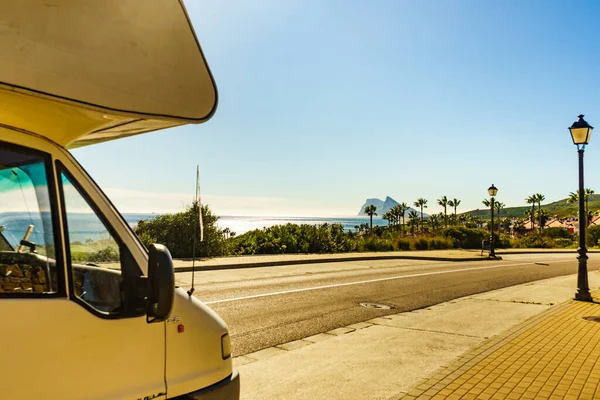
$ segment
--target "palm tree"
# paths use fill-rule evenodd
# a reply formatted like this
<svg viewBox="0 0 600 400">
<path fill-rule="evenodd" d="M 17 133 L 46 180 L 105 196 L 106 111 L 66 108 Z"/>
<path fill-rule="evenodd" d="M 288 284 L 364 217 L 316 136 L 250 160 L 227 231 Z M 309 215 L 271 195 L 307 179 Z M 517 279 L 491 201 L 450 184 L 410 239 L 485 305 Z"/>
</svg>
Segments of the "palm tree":
<svg viewBox="0 0 600 400">
<path fill-rule="evenodd" d="M 430 215 L 428 219 L 428 224 L 431 228 L 434 233 L 440 226 L 440 219 L 444 217 L 443 214 L 440 213 L 440 215 L 434 214 Z"/>
<path fill-rule="evenodd" d="M 549 217 L 546 211 L 547 210 L 544 210 L 538 209 L 537 214 L 537 216 L 539 220 L 540 227 L 540 231 L 542 230 Z"/>
<path fill-rule="evenodd" d="M 372 221 L 373 219 L 373 215 L 377 215 L 376 211 L 377 207 L 373 205 L 369 205 L 365 207 L 364 214 L 369 215 L 370 219 L 370 233 L 372 234 L 373 229 L 373 225 Z"/>
<path fill-rule="evenodd" d="M 449 202 L 446 196 L 444 196 L 437 200 L 437 204 L 443 207 L 444 209 L 444 222 L 446 228 L 448 224 L 447 214 L 447 210 L 448 202 Z"/>
<path fill-rule="evenodd" d="M 397 205 L 393 207 L 392 207 L 389 212 L 390 212 L 391 216 L 392 217 L 393 225 L 398 225 L 399 223 L 400 215 L 398 205 Z"/>
<path fill-rule="evenodd" d="M 455 218 L 457 213 L 457 208 L 461 201 L 455 198 L 451 200 L 448 200 L 448 204 L 449 206 L 454 208 L 454 212 Z"/>
<path fill-rule="evenodd" d="M 540 232 L 541 232 L 543 228 L 542 223 L 541 204 L 541 202 L 545 200 L 545 196 L 542 194 L 538 193 L 534 195 L 537 203 L 538 203 L 539 221 Z"/>
<path fill-rule="evenodd" d="M 418 226 L 419 220 L 419 215 L 415 210 L 411 210 L 408 215 L 409 219 L 409 224 L 411 228 L 411 232 L 414 236 L 415 230 L 415 226 Z"/>
<path fill-rule="evenodd" d="M 589 221 L 591 220 L 590 216 L 589 207 L 589 198 L 595 193 L 593 189 L 585 188 L 584 191 L 585 210 L 585 214 L 587 219 L 585 226 L 589 225 Z M 573 192 L 569 193 L 569 196 L 567 200 L 567 203 L 577 203 L 579 199 L 578 195 L 579 191 L 575 192 Z"/>
<path fill-rule="evenodd" d="M 483 205 L 488 209 L 492 208 L 491 207 L 491 200 L 487 199 L 483 199 L 482 202 Z M 488 224 L 491 228 L 491 218 L 490 220 L 490 224 Z"/>
<path fill-rule="evenodd" d="M 391 210 L 382 215 L 382 219 L 387 220 L 388 222 L 388 227 L 390 230 L 391 232 L 391 223 L 393 219 L 392 213 L 390 212 Z"/>
<path fill-rule="evenodd" d="M 510 233 L 510 229 L 512 221 L 512 219 L 508 217 L 506 217 L 501 220 L 501 227 L 505 228 L 504 229 L 504 232 L 506 232 Z"/>
<path fill-rule="evenodd" d="M 517 219 L 513 221 L 513 233 L 522 233 L 522 232 L 524 229 L 524 221 L 520 219 Z M 527 211 L 529 211 L 528 209 Z"/>
<path fill-rule="evenodd" d="M 423 226 L 424 222 L 423 211 L 424 208 L 427 208 L 427 200 L 423 198 L 419 198 L 414 204 L 416 207 L 420 207 L 421 213 L 421 231 L 423 231 Z"/>
<path fill-rule="evenodd" d="M 405 216 L 410 207 L 404 202 L 397 206 L 399 209 L 399 213 L 402 219 L 402 225 L 401 227 L 403 236 L 405 234 L 404 230 L 405 220 Z"/>
<path fill-rule="evenodd" d="M 535 215 L 535 211 L 531 210 L 526 210 L 524 213 L 525 217 L 530 220 L 532 225 L 531 226 L 532 231 L 533 229 L 533 219 Z"/>
<path fill-rule="evenodd" d="M 525 199 L 527 203 L 528 204 L 532 204 L 532 209 L 530 214 L 529 215 L 531 219 L 531 228 L 533 232 L 534 226 L 535 206 L 536 200 L 537 202 L 536 195 L 531 195 Z"/>
<path fill-rule="evenodd" d="M 501 202 L 497 202 L 497 200 L 494 204 L 494 207 L 497 212 L 498 216 L 499 231 L 501 228 L 500 220 L 500 216 L 501 208 L 502 210 L 505 206 L 505 204 Z"/>
</svg>

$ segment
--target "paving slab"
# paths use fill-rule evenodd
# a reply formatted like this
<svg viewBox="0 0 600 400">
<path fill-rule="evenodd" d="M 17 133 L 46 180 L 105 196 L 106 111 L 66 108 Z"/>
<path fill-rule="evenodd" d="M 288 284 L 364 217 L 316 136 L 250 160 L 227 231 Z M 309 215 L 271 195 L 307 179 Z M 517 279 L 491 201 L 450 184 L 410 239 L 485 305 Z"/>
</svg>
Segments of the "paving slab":
<svg viewBox="0 0 600 400">
<path fill-rule="evenodd" d="M 547 309 L 548 305 L 531 304 L 527 307 L 515 307 L 515 303 L 485 300 L 475 297 L 471 297 L 452 303 L 444 303 L 424 312 L 392 315 L 385 318 L 378 318 L 368 321 L 376 324 L 420 331 L 433 331 L 450 334 L 477 337 L 484 339 L 499 333 L 508 326 L 518 323 Z"/>
<path fill-rule="evenodd" d="M 267 359 L 275 356 L 282 355 L 286 353 L 286 350 L 281 349 L 274 347 L 269 347 L 271 348 L 266 348 L 253 353 L 251 353 L 247 355 L 246 356 L 253 359 L 260 360 Z"/>
<path fill-rule="evenodd" d="M 348 327 L 341 327 L 327 332 L 325 333 L 336 336 L 344 335 L 355 331 L 356 329 Z"/>
<path fill-rule="evenodd" d="M 233 366 L 237 368 L 238 367 L 242 365 L 248 364 L 248 363 L 256 361 L 256 360 L 257 359 L 246 356 L 238 356 L 233 359 Z"/>
<path fill-rule="evenodd" d="M 282 349 L 288 351 L 294 350 L 305 346 L 313 344 L 313 342 L 304 340 L 297 340 L 295 341 L 289 342 L 276 346 L 277 348 Z"/>
<path fill-rule="evenodd" d="M 423 371 L 434 372 L 430 360 L 434 358 L 448 363 L 461 353 L 464 348 L 476 343 L 477 339 L 459 336 L 452 336 L 436 333 L 426 333 L 411 331 L 397 332 L 396 328 L 381 326 L 373 326 L 368 329 L 363 329 L 304 347 L 280 356 L 241 366 L 239 370 L 243 377 L 241 399 L 347 399 L 386 398 L 394 394 L 399 395 L 403 387 L 417 382 L 422 376 Z M 372 384 L 375 373 L 377 384 Z M 398 379 L 401 373 L 403 379 Z"/>
<path fill-rule="evenodd" d="M 304 338 L 303 340 L 312 342 L 314 343 L 333 338 L 336 336 L 329 334 L 325 333 L 322 333 L 315 335 Z"/>
<path fill-rule="evenodd" d="M 600 398 L 600 304 L 570 300 L 524 323 L 470 351 L 436 373 L 433 377 L 413 388 L 403 399 L 434 399 L 438 400 L 450 398 L 463 399 L 477 398 L 574 399 L 591 399 Z M 594 292 L 595 296 L 600 296 L 600 292 Z"/>
</svg>

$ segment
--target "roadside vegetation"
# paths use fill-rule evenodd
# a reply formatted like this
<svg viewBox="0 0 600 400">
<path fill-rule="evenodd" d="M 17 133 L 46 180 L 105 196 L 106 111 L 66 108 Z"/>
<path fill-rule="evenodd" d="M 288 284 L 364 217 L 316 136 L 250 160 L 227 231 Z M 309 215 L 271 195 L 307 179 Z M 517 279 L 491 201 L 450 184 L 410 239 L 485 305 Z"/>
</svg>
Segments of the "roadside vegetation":
<svg viewBox="0 0 600 400">
<path fill-rule="evenodd" d="M 195 202 L 184 211 L 179 213 L 162 215 L 152 220 L 140 220 L 134 230 L 137 235 L 146 247 L 153 243 L 158 243 L 166 246 L 174 258 L 191 258 L 195 252 L 196 256 L 203 257 L 215 257 L 229 255 L 228 237 L 232 235 L 229 230 L 225 231 L 216 225 L 218 217 L 211 212 L 207 205 L 201 207 L 204 230 L 204 241 L 200 242 L 198 223 L 199 217 L 199 204 Z"/>
<path fill-rule="evenodd" d="M 481 250 L 482 242 L 490 239 L 490 202 L 487 198 L 482 201 L 487 210 L 458 214 L 457 209 L 461 200 L 443 196 L 435 201 L 444 211 L 425 216 L 428 200 L 421 197 L 414 202 L 415 210 L 403 202 L 379 216 L 377 207 L 370 205 L 365 207 L 364 214 L 369 217 L 369 223 L 357 224 L 352 231 L 345 231 L 341 224 L 306 225 L 291 224 L 279 225 L 251 231 L 238 235 L 227 228 L 222 229 L 217 226 L 218 217 L 206 206 L 201 206 L 204 228 L 204 241 L 200 243 L 197 228 L 199 206 L 194 203 L 181 213 L 163 215 L 153 220 L 141 220 L 134 229 L 145 246 L 155 242 L 166 245 L 175 258 L 190 258 L 195 253 L 197 257 L 214 257 L 232 255 L 358 252 L 452 249 L 466 249 Z M 543 205 L 545 198 L 543 194 L 536 193 L 524 199 L 530 206 L 521 208 L 521 217 L 511 217 L 503 202 L 494 201 L 494 242 L 496 248 L 577 248 L 577 232 L 571 228 L 579 223 L 573 216 L 560 217 L 556 214 L 552 215 L 549 210 L 559 210 L 551 202 L 553 209 Z M 585 193 L 587 236 L 587 247 L 598 247 L 600 239 L 600 225 L 590 225 L 596 216 L 594 190 L 586 189 Z M 578 200 L 578 193 L 570 193 L 568 199 L 562 202 L 564 207 L 570 209 Z M 95 250 L 99 259 L 115 257 L 103 248 Z M 373 218 L 378 216 L 387 221 L 387 226 L 373 225 Z"/>
</svg>

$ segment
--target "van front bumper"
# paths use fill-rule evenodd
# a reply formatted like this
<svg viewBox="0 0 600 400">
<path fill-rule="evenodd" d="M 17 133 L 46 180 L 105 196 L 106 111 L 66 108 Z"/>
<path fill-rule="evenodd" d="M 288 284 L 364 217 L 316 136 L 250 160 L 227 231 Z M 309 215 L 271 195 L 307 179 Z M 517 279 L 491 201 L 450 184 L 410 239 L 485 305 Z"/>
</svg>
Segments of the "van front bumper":
<svg viewBox="0 0 600 400">
<path fill-rule="evenodd" d="M 236 368 L 231 375 L 223 380 L 215 384 L 200 390 L 187 394 L 184 398 L 192 400 L 211 400 L 215 399 L 224 400 L 238 400 L 240 396 L 240 387 L 239 374 Z"/>
</svg>

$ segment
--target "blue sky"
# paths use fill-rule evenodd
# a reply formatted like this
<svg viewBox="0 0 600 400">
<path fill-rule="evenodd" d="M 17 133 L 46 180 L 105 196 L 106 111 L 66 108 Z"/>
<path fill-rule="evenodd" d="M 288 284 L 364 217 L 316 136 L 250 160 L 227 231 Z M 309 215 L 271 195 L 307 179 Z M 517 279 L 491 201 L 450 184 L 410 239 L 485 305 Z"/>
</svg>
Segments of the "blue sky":
<svg viewBox="0 0 600 400">
<path fill-rule="evenodd" d="M 508 206 L 524 205 L 528 194 L 543 193 L 548 202 L 563 198 L 577 186 L 577 154 L 567 129 L 580 113 L 600 129 L 599 73 L 600 39 L 596 26 L 600 16 L 600 3 L 593 1 L 372 1 L 236 1 L 186 1 L 187 8 L 219 89 L 219 106 L 214 117 L 205 124 L 180 127 L 75 150 L 74 155 L 108 193 L 122 211 L 177 211 L 190 201 L 194 193 L 195 166 L 200 165 L 203 196 L 219 215 L 354 215 L 367 197 L 392 198 L 412 204 L 419 196 L 429 200 L 428 212 L 440 211 L 435 200 L 444 195 L 462 200 L 458 211 L 482 207 L 481 202 L 492 182 L 499 188 L 498 199 Z M 600 138 L 593 137 L 586 151 L 586 186 L 600 192 Z M 106 165 L 109 157 L 120 162 Z"/>
</svg>

